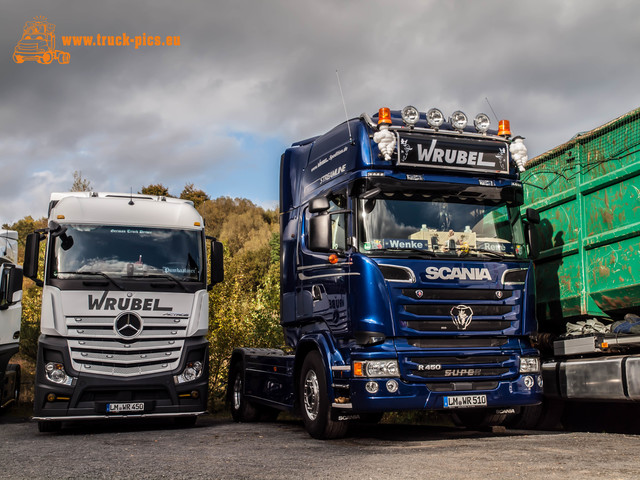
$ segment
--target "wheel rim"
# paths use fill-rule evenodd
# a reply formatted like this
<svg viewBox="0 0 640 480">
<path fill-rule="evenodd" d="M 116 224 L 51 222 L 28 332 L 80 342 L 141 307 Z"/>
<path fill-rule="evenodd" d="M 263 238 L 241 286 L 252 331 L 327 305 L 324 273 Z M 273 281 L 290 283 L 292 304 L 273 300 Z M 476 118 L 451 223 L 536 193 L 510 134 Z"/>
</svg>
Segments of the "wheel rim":
<svg viewBox="0 0 640 480">
<path fill-rule="evenodd" d="M 239 410 L 240 408 L 242 397 L 242 380 L 240 374 L 238 374 L 235 379 L 233 389 L 233 406 L 234 410 Z"/>
<path fill-rule="evenodd" d="M 317 418 L 319 409 L 319 385 L 317 376 L 315 371 L 311 370 L 306 373 L 304 384 L 304 405 L 306 414 L 309 419 L 313 421 Z"/>
</svg>

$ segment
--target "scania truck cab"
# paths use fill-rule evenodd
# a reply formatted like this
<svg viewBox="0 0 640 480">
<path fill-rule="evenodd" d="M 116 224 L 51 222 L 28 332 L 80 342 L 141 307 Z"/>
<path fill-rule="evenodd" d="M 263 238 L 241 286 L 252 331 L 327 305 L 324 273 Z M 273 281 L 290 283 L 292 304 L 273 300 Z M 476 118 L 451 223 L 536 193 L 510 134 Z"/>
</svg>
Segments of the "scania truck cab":
<svg viewBox="0 0 640 480">
<path fill-rule="evenodd" d="M 231 360 L 229 397 L 236 421 L 252 420 L 275 409 L 299 410 L 309 434 L 320 439 L 345 435 L 349 420 L 378 418 L 383 412 L 401 410 L 449 410 L 464 425 L 496 424 L 524 405 L 539 404 L 542 386 L 538 353 L 528 339 L 536 330 L 532 268 L 529 256 L 529 230 L 522 217 L 535 224 L 536 211 L 519 214 L 523 199 L 522 188 L 511 153 L 507 122 L 501 122 L 502 131 L 489 131 L 489 117 L 479 114 L 471 128 L 463 112 L 455 112 L 448 121 L 437 108 L 423 114 L 411 106 L 399 112 L 384 108 L 372 117 L 365 114 L 342 124 L 323 135 L 295 143 L 281 157 L 281 320 L 289 350 L 236 349 Z"/>
<path fill-rule="evenodd" d="M 19 400 L 21 374 L 20 365 L 9 363 L 12 357 L 18 352 L 19 348 L 21 314 L 22 284 L 23 277 L 22 270 L 17 264 L 18 260 L 18 233 L 14 231 L 0 230 L 0 390 L 0 408 L 5 408 Z"/>
<path fill-rule="evenodd" d="M 174 417 L 182 424 L 191 424 L 206 410 L 208 375 L 208 288 L 222 279 L 222 245 L 211 238 L 210 267 L 207 267 L 207 245 L 203 220 L 190 201 L 154 196 L 87 192 L 51 194 L 48 229 L 28 235 L 26 245 L 25 274 L 43 286 L 41 324 L 36 369 L 34 416 L 41 431 L 58 430 L 63 421 L 101 418 Z M 37 278 L 40 242 L 46 239 L 43 279 Z M 212 271 L 209 283 L 207 270 Z"/>
</svg>

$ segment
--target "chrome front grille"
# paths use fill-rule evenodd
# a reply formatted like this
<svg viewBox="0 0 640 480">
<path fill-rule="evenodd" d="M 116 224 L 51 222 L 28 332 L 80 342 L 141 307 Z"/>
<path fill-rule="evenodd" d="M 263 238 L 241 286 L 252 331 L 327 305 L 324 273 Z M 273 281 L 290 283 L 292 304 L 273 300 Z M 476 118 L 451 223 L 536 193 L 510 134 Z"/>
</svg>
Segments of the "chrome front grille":
<svg viewBox="0 0 640 480">
<path fill-rule="evenodd" d="M 116 333 L 114 326 L 115 317 L 67 317 L 66 321 L 68 332 L 68 345 L 73 368 L 81 372 L 125 377 L 174 371 L 178 366 L 184 344 L 188 322 L 187 318 L 144 317 L 142 332 L 132 340 L 126 340 Z"/>
</svg>

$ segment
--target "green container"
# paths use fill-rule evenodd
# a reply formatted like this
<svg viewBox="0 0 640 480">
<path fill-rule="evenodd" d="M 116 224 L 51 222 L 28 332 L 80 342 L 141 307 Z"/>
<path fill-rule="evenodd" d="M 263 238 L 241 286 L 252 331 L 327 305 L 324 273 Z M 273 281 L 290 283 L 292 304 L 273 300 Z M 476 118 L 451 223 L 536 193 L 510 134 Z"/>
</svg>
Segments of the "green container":
<svg viewBox="0 0 640 480">
<path fill-rule="evenodd" d="M 537 209 L 542 220 L 535 230 L 541 253 L 536 262 L 537 313 L 542 331 L 564 332 L 565 322 L 582 317 L 607 316 L 617 320 L 629 312 L 640 313 L 640 109 L 636 109 L 594 130 L 580 134 L 569 141 L 531 160 L 521 176 L 525 194 L 525 206 Z"/>
</svg>

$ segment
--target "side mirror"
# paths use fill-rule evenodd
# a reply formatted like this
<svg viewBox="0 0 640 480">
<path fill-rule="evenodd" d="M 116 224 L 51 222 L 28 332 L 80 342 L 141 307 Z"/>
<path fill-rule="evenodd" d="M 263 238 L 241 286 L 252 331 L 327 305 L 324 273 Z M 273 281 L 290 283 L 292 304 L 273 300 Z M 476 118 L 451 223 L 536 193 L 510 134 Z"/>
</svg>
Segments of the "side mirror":
<svg viewBox="0 0 640 480">
<path fill-rule="evenodd" d="M 527 208 L 525 212 L 525 219 L 528 223 L 536 225 L 540 223 L 540 216 L 538 211 L 532 208 Z"/>
<path fill-rule="evenodd" d="M 22 297 L 22 289 L 23 271 L 22 269 L 11 264 L 5 264 L 0 269 L 0 309 L 5 309 L 12 305 L 21 301 Z"/>
<path fill-rule="evenodd" d="M 43 237 L 37 232 L 27 235 L 25 246 L 25 253 L 23 265 L 24 276 L 34 281 L 37 285 L 42 286 L 42 282 L 38 278 L 38 267 L 39 261 L 40 243 Z"/>
<path fill-rule="evenodd" d="M 310 218 L 309 230 L 309 250 L 317 252 L 329 252 L 331 249 L 331 216 L 327 214 L 322 214 Z"/>
<path fill-rule="evenodd" d="M 224 280 L 224 273 L 223 244 L 219 242 L 212 238 L 210 258 L 210 263 L 211 281 L 207 288 L 210 290 L 215 284 L 220 283 Z"/>
<path fill-rule="evenodd" d="M 309 202 L 309 213 L 317 213 L 326 212 L 330 207 L 329 201 L 327 197 L 321 196 L 323 197 L 317 197 L 313 199 Z"/>
</svg>

